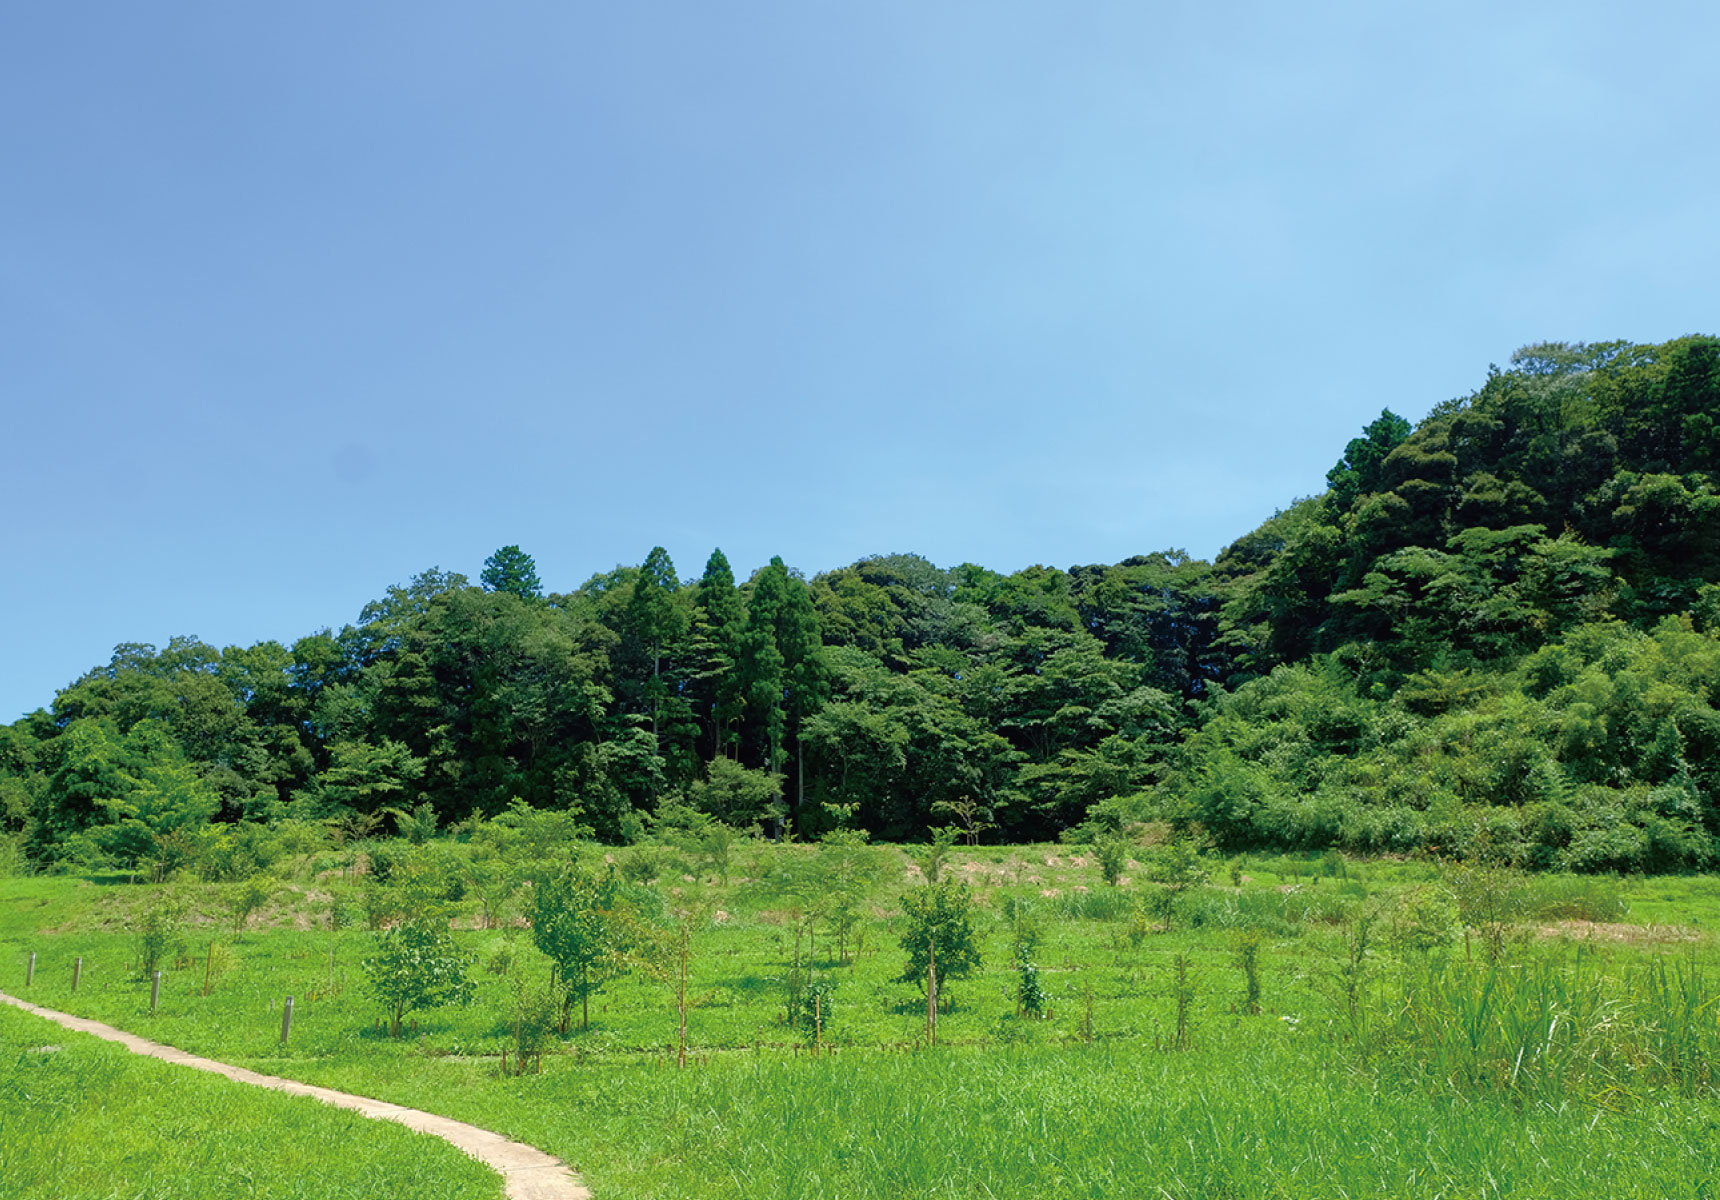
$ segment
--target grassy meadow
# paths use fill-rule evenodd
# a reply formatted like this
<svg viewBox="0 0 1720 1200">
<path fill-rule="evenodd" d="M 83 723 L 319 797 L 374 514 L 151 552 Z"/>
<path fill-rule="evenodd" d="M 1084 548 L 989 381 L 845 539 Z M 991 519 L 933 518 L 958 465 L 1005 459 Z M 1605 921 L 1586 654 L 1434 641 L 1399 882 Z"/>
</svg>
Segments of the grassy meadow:
<svg viewBox="0 0 1720 1200">
<path fill-rule="evenodd" d="M 378 1195 L 426 1200 L 494 1200 L 502 1193 L 495 1174 L 445 1143 L 306 1099 L 290 1097 L 158 1062 L 7 1006 L 0 1006 L 0 1194 L 15 1200 L 143 1200 L 245 1196 L 311 1200 L 367 1200 Z"/>
<path fill-rule="evenodd" d="M 904 972 L 902 893 L 925 886 L 926 867 L 898 847 L 738 843 L 720 863 L 670 847 L 553 846 L 545 856 L 616 866 L 627 905 L 657 934 L 657 952 L 593 996 L 589 1029 L 544 1030 L 550 969 L 523 920 L 530 894 L 458 840 L 295 854 L 252 883 L 137 883 L 124 876 L 0 878 L 0 989 L 247 1067 L 438 1111 L 540 1146 L 573 1164 L 600 1197 L 1164 1196 L 1168 1198 L 1566 1196 L 1580 1189 L 1618 1196 L 1707 1197 L 1720 1170 L 1720 960 L 1710 930 L 1720 923 L 1720 882 L 1707 878 L 1528 877 L 1414 861 L 1353 861 L 1335 854 L 1192 860 L 1137 845 L 1113 886 L 1092 846 L 957 847 L 939 870 L 967 884 L 979 969 L 945 983 L 934 1045 L 928 1045 L 926 995 Z M 181 1087 L 158 1068 L 10 1014 L 0 1025 L 0 1191 L 30 1195 L 13 1147 L 53 1136 L 64 1120 L 102 1122 L 108 1096 Z M 395 1039 L 362 971 L 380 927 L 425 904 L 450 921 L 476 990 L 469 1004 L 411 1010 Z M 403 1131 L 371 1124 L 336 1136 L 295 1110 L 279 1119 L 320 1158 L 385 1162 Z M 191 1131 L 168 1124 L 163 1141 L 196 1141 L 203 1162 L 252 1156 L 223 1131 L 259 1123 L 247 1118 Z M 156 1132 L 126 1117 L 113 1134 L 50 1145 L 31 1158 L 68 1163 L 85 1140 L 147 1148 Z M 421 1158 L 444 1195 L 486 1194 L 452 1150 Z M 139 967 L 145 929 L 156 928 L 164 978 L 157 1010 Z M 41 1117 L 35 1071 L 47 1074 L 64 1117 Z M 281 1002 L 296 998 L 291 1040 L 280 1044 Z M 1023 960 L 1032 963 L 1037 997 L 1023 1012 Z M 200 1195 L 172 1188 L 111 1194 Z"/>
</svg>

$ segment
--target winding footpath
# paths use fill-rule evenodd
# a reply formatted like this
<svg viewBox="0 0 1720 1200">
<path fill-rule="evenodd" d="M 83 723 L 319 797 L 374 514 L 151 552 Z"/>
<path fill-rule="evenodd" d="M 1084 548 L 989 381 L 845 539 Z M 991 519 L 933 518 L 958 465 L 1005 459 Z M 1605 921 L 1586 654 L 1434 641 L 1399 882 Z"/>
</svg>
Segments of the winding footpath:
<svg viewBox="0 0 1720 1200">
<path fill-rule="evenodd" d="M 531 1146 L 508 1140 L 496 1133 L 427 1112 L 252 1071 L 198 1056 L 143 1038 L 96 1021 L 37 1006 L 0 991 L 0 1001 L 73 1030 L 121 1044 L 135 1053 L 213 1073 L 236 1081 L 294 1095 L 308 1096 L 335 1106 L 353 1110 L 369 1118 L 391 1120 L 419 1132 L 439 1137 L 502 1174 L 508 1200 L 591 1200 L 591 1194 L 561 1160 Z"/>
</svg>

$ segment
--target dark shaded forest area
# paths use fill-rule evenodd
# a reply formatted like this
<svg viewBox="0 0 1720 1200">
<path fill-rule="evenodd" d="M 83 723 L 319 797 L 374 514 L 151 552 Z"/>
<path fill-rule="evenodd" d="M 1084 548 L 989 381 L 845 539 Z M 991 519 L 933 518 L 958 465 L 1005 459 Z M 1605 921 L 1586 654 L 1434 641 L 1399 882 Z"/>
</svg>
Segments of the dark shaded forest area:
<svg viewBox="0 0 1720 1200">
<path fill-rule="evenodd" d="M 1668 872 L 1714 864 L 1720 818 L 1720 338 L 1692 336 L 1657 346 L 1548 344 L 1523 349 L 1470 396 L 1440 404 L 1417 426 L 1387 410 L 1345 446 L 1322 494 L 1294 502 L 1206 563 L 1171 550 L 1106 564 L 998 573 L 970 563 L 946 569 L 911 554 L 878 556 L 808 578 L 776 559 L 739 584 L 719 550 L 696 579 L 682 579 L 662 548 L 565 593 L 543 591 L 530 555 L 510 546 L 490 557 L 478 583 L 432 568 L 366 606 L 353 626 L 224 650 L 185 636 L 163 648 L 130 644 L 0 734 L 0 826 L 33 863 L 212 870 L 281 836 L 361 836 L 543 810 L 563 811 L 606 841 L 633 841 L 666 824 L 707 821 L 809 838 L 840 825 L 903 841 L 952 825 L 981 840 L 1077 839 L 1140 820 L 1196 829 L 1220 845 L 1493 856 L 1525 866 Z"/>
</svg>

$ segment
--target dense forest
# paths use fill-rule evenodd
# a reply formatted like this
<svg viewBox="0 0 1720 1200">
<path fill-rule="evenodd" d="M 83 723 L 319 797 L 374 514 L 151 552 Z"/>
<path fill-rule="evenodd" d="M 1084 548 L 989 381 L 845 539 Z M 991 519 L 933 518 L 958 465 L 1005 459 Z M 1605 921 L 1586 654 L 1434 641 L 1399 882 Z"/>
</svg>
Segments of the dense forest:
<svg viewBox="0 0 1720 1200">
<path fill-rule="evenodd" d="M 901 841 L 950 825 L 982 840 L 1078 838 L 1139 821 L 1197 830 L 1219 844 L 1494 856 L 1528 866 L 1663 871 L 1711 866 L 1720 840 L 1720 338 L 1691 336 L 1661 345 L 1534 345 L 1414 426 L 1388 409 L 1345 446 L 1322 494 L 1296 501 L 1206 563 L 1169 550 L 1114 563 L 998 573 L 970 563 L 944 569 L 910 553 L 875 557 L 808 577 L 777 559 L 740 582 L 720 550 L 686 580 L 661 548 L 565 592 L 545 592 L 530 554 L 510 545 L 489 558 L 477 583 L 433 568 L 387 591 L 341 630 L 221 650 L 189 636 L 160 648 L 131 643 L 0 734 L 0 830 L 33 863 L 128 867 L 218 862 L 283 831 L 363 835 L 553 809 L 611 842 L 633 841 L 668 823 L 714 820 L 776 836 L 812 837 L 842 824 Z"/>
</svg>

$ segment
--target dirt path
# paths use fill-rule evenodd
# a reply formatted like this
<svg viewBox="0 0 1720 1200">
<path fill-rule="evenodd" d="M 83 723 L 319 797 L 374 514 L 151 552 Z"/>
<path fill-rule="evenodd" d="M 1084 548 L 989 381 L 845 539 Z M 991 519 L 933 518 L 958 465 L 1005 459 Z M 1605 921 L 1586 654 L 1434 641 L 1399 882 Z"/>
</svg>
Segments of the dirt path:
<svg viewBox="0 0 1720 1200">
<path fill-rule="evenodd" d="M 118 1043 L 139 1054 L 217 1074 L 233 1080 L 286 1093 L 311 1097 L 371 1118 L 392 1120 L 416 1131 L 439 1137 L 502 1174 L 509 1200 L 591 1200 L 591 1195 L 562 1161 L 531 1146 L 507 1140 L 499 1134 L 427 1112 L 255 1072 L 194 1055 L 137 1036 L 96 1021 L 46 1009 L 0 991 L 1 1001 L 68 1028 Z"/>
</svg>

